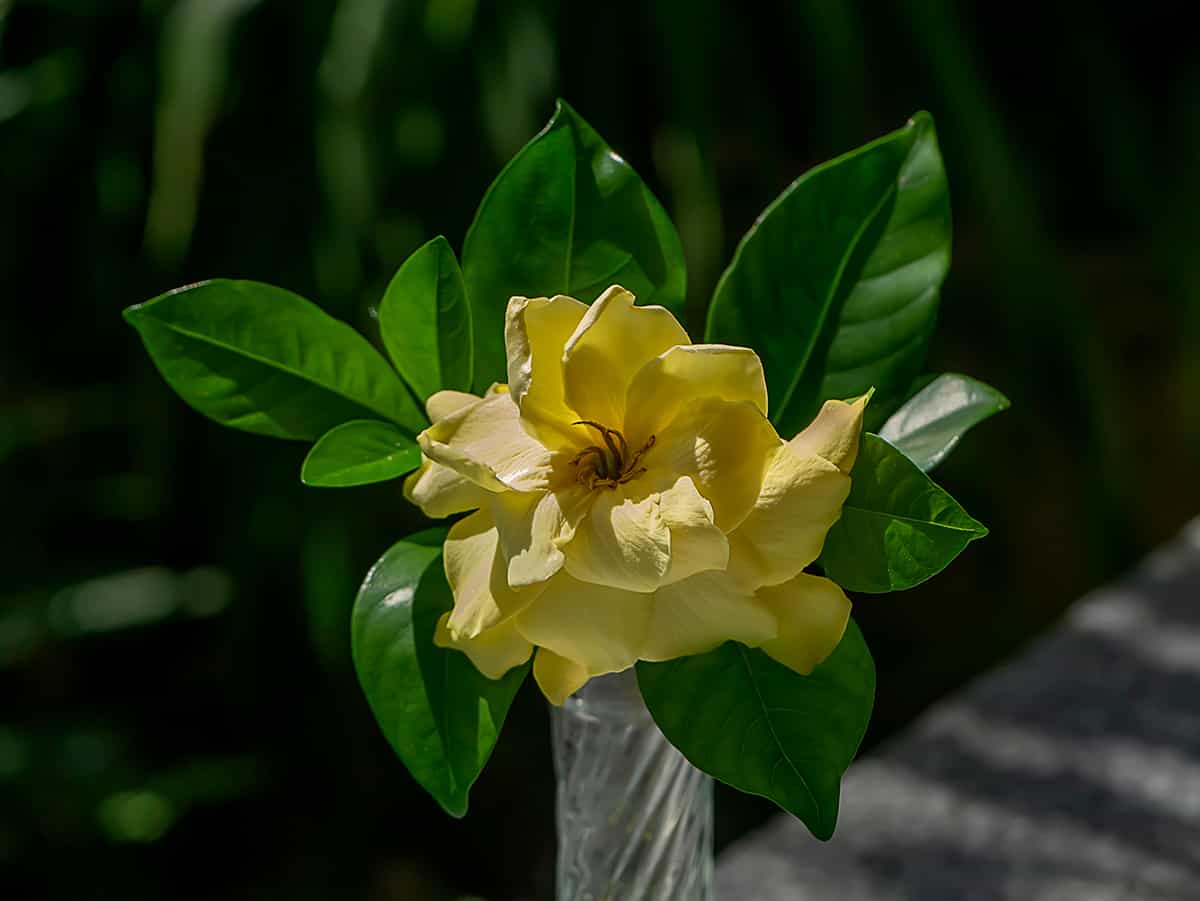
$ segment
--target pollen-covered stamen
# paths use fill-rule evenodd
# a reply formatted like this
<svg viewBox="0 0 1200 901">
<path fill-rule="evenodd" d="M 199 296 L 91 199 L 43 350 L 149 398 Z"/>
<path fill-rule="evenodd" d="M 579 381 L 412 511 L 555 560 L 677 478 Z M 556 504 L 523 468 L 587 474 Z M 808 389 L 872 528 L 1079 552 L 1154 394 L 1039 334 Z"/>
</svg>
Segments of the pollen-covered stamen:
<svg viewBox="0 0 1200 901">
<path fill-rule="evenodd" d="M 643 456 L 653 446 L 655 438 L 652 434 L 643 447 L 630 457 L 627 440 L 619 430 L 608 428 L 594 421 L 582 420 L 572 424 L 590 427 L 599 431 L 604 445 L 591 445 L 585 448 L 570 461 L 571 465 L 577 467 L 577 479 L 591 489 L 599 486 L 611 488 L 628 482 L 645 472 L 645 467 L 637 467 Z"/>
<path fill-rule="evenodd" d="M 627 468 L 628 472 L 633 472 L 635 468 L 645 453 L 653 447 L 657 436 L 651 435 L 641 449 L 639 449 L 630 461 Z M 645 467 L 637 471 L 638 474 L 645 471 Z"/>
</svg>

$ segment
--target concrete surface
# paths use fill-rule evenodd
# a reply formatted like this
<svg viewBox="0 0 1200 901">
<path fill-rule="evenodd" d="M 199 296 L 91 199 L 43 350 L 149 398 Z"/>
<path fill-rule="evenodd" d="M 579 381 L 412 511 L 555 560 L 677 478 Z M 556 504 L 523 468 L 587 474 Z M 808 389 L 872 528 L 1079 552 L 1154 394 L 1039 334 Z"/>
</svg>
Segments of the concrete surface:
<svg viewBox="0 0 1200 901">
<path fill-rule="evenodd" d="M 827 845 L 813 840 L 801 824 L 783 815 L 725 850 L 718 865 L 718 898 L 723 901 L 1194 901 L 1200 900 L 1200 522 L 1198 518 L 1173 542 L 1154 553 L 1124 580 L 1095 592 L 1075 604 L 1064 621 L 1021 656 L 933 708 L 911 727 L 852 767 L 845 780 L 837 835 Z"/>
</svg>

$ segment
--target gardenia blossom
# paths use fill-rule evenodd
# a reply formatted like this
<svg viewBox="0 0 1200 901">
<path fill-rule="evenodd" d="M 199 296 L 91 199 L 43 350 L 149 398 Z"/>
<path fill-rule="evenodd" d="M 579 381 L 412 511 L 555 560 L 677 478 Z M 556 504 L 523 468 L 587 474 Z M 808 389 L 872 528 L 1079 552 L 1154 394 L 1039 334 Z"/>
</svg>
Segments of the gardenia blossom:
<svg viewBox="0 0 1200 901">
<path fill-rule="evenodd" d="M 437 392 L 426 401 L 432 425 L 417 437 L 426 461 L 405 483 L 405 495 L 432 518 L 474 511 L 450 527 L 443 560 L 455 604 L 437 626 L 436 644 L 462 650 L 487 677 L 496 678 L 535 655 L 533 673 L 547 699 L 558 705 L 592 676 L 624 670 L 639 660 L 660 661 L 707 651 L 730 639 L 758 648 L 797 672 L 808 673 L 834 649 L 846 628 L 851 604 L 836 583 L 804 572 L 817 557 L 848 493 L 866 399 L 827 402 L 811 425 L 788 442 L 780 438 L 767 418 L 767 393 L 761 361 L 750 348 L 694 343 L 670 312 L 660 306 L 637 307 L 630 292 L 613 286 L 590 306 L 569 297 L 511 298 L 506 315 L 507 385 L 496 385 L 483 397 L 452 391 Z"/>
</svg>

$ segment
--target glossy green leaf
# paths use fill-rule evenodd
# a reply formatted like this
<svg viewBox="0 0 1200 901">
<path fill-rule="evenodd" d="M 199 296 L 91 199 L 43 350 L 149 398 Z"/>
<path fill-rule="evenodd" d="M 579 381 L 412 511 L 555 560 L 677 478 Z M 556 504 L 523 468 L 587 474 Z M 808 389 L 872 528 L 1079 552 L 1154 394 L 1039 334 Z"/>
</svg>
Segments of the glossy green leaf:
<svg viewBox="0 0 1200 901">
<path fill-rule="evenodd" d="M 798 674 L 759 651 L 731 641 L 708 653 L 660 663 L 638 663 L 637 669 L 640 688 L 648 709 L 665 736 L 699 769 L 742 791 L 766 797 L 802 820 L 815 836 L 825 841 L 833 835 L 837 817 L 841 778 L 855 754 L 868 725 L 874 698 L 875 674 L 871 655 L 856 624 L 851 620 L 844 637 L 831 656 L 806 677 Z"/>
<path fill-rule="evenodd" d="M 348 487 L 392 480 L 421 466 L 421 453 L 415 442 L 395 425 L 375 420 L 354 420 L 336 427 L 321 437 L 307 455 L 302 468 L 301 478 L 306 485 L 321 487 Z"/>
<path fill-rule="evenodd" d="M 900 130 L 805 173 L 771 204 L 744 238 L 719 283 L 709 312 L 707 340 L 755 347 L 764 362 L 774 422 L 786 437 L 808 424 L 824 399 L 856 397 L 873 387 L 877 390 L 867 415 L 869 428 L 879 424 L 899 405 L 922 366 L 935 321 L 940 286 L 949 267 L 951 230 L 947 183 L 931 117 L 921 112 Z"/>
<path fill-rule="evenodd" d="M 436 647 L 432 639 L 437 620 L 454 602 L 441 565 L 441 546 L 446 530 L 436 529 L 413 535 L 390 548 L 371 569 L 358 594 L 352 617 L 352 653 L 360 683 L 382 732 L 415 779 L 453 816 L 462 817 L 467 810 L 469 790 L 488 760 L 513 699 L 530 666 L 518 667 L 494 682 L 479 673 L 462 652 Z"/>
<path fill-rule="evenodd" d="M 379 309 L 379 323 L 384 344 L 394 364 L 413 391 L 423 399 L 442 389 L 469 391 L 472 384 L 473 351 L 470 313 L 462 273 L 453 251 L 444 237 L 439 236 L 422 246 L 405 261 L 389 285 Z"/>
<path fill-rule="evenodd" d="M 589 303 L 612 284 L 619 284 L 635 294 L 641 304 L 661 304 L 681 314 L 685 290 L 685 266 L 679 238 L 667 214 L 633 169 L 568 105 L 561 99 L 549 124 L 509 162 L 486 193 L 464 243 L 463 268 L 474 324 L 476 390 L 481 391 L 494 381 L 506 381 L 503 336 L 504 311 L 511 295 L 546 296 L 565 294 Z"/>
<path fill-rule="evenodd" d="M 827 535 L 820 561 L 829 577 L 848 590 L 875 593 L 894 591 L 913 587 L 943 570 L 971 541 L 987 534 L 987 529 L 968 514 L 906 456 L 877 435 L 865 434 L 851 477 L 851 490 L 838 520 Z"/>
<path fill-rule="evenodd" d="M 903 406 L 886 421 L 879 434 L 926 472 L 938 465 L 953 449 L 960 439 L 969 429 L 991 416 L 1010 407 L 1008 399 L 996 389 L 964 375 L 949 373 L 939 375 L 905 402 Z"/>
<path fill-rule="evenodd" d="M 215 280 L 191 285 L 127 309 L 124 316 L 139 332 L 150 355 L 168 384 L 191 406 L 223 425 L 274 437 L 312 440 L 340 423 L 355 419 L 380 418 L 393 422 L 412 435 L 424 427 L 424 415 L 390 366 L 359 333 L 295 294 L 273 286 L 249 281 Z"/>
</svg>

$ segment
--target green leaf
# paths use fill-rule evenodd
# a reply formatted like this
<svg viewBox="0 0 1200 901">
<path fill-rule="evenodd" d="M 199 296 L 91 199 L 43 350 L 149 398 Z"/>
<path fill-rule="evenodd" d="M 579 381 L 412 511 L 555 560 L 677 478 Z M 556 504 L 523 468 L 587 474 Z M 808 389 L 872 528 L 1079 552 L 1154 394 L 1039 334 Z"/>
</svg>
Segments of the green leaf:
<svg viewBox="0 0 1200 901">
<path fill-rule="evenodd" d="M 193 408 L 224 425 L 273 437 L 312 440 L 337 425 L 353 419 L 380 418 L 394 422 L 411 435 L 424 428 L 425 417 L 392 369 L 373 347 L 351 327 L 331 317 L 303 298 L 277 287 L 249 281 L 212 280 L 185 287 L 125 310 L 125 318 L 137 329 L 157 368 L 172 388 Z"/>
<path fill-rule="evenodd" d="M 679 238 L 667 214 L 639 177 L 571 107 L 561 100 L 550 123 L 510 161 L 485 194 L 464 242 L 463 266 L 474 326 L 476 390 L 481 391 L 493 382 L 506 380 L 503 338 L 504 311 L 511 295 L 546 296 L 565 294 L 589 303 L 612 284 L 619 284 L 635 294 L 641 304 L 660 304 L 681 315 L 685 291 L 685 266 Z"/>
<path fill-rule="evenodd" d="M 807 677 L 798 674 L 759 651 L 730 641 L 709 653 L 658 663 L 637 663 L 639 686 L 649 711 L 665 736 L 699 769 L 742 791 L 766 797 L 802 820 L 817 838 L 827 840 L 835 831 L 841 778 L 864 736 L 874 701 L 875 672 L 871 654 L 853 620 L 835 651 Z"/>
<path fill-rule="evenodd" d="M 775 424 L 786 437 L 808 424 L 825 399 L 857 397 L 872 387 L 877 391 L 867 415 L 869 427 L 874 427 L 899 405 L 923 363 L 935 320 L 940 286 L 949 267 L 951 230 L 947 183 L 931 116 L 919 112 L 904 128 L 807 172 L 770 205 L 743 240 L 718 285 L 709 312 L 707 340 L 754 347 L 763 359 Z"/>
<path fill-rule="evenodd" d="M 902 452 L 922 470 L 928 472 L 945 458 L 969 429 L 991 416 L 1010 407 L 1008 399 L 996 389 L 964 375 L 951 373 L 939 375 L 911 397 L 881 428 L 879 435 Z"/>
<path fill-rule="evenodd" d="M 488 760 L 516 692 L 529 670 L 528 663 L 493 681 L 480 674 L 463 653 L 433 645 L 433 634 L 438 618 L 452 607 L 453 599 L 440 561 L 445 529 L 431 529 L 398 542 L 372 567 L 358 594 L 352 617 L 352 652 L 360 683 L 382 732 L 415 779 L 453 816 L 462 817 L 467 809 L 469 789 Z"/>
<path fill-rule="evenodd" d="M 897 449 L 875 434 L 865 434 L 851 477 L 851 490 L 838 521 L 828 532 L 820 560 L 828 576 L 848 590 L 875 593 L 909 589 L 942 571 L 970 542 L 987 534 L 987 529 L 967 514 L 958 503 Z"/>
<path fill-rule="evenodd" d="M 372 420 L 354 420 L 336 427 L 321 437 L 307 455 L 302 468 L 301 478 L 306 485 L 322 487 L 348 487 L 392 480 L 417 468 L 421 463 L 421 452 L 413 440 L 393 424 Z"/>
<path fill-rule="evenodd" d="M 473 351 L 470 313 L 462 274 L 452 248 L 444 237 L 439 236 L 422 246 L 402 265 L 389 285 L 379 309 L 379 320 L 383 342 L 395 366 L 419 398 L 424 399 L 442 389 L 469 391 L 472 384 Z"/>
</svg>

